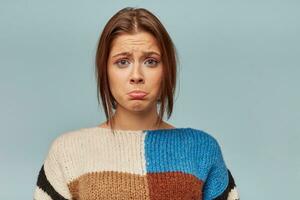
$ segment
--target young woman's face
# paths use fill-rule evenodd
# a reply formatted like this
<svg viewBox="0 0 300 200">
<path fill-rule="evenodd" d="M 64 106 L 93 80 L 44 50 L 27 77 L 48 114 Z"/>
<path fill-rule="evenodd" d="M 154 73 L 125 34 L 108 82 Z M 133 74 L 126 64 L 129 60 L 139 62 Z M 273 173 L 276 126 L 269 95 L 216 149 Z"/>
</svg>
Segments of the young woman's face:
<svg viewBox="0 0 300 200">
<path fill-rule="evenodd" d="M 139 32 L 135 34 L 122 34 L 113 40 L 108 60 L 108 76 L 110 85 L 110 89 L 114 97 L 119 105 L 128 110 L 135 111 L 144 111 L 152 108 L 150 106 L 156 106 L 157 100 L 160 96 L 160 90 L 163 72 L 163 66 L 161 60 L 161 53 L 156 40 L 152 35 L 146 32 Z M 146 96 L 138 98 L 137 96 L 130 96 L 128 93 L 134 90 L 141 90 L 146 92 Z"/>
</svg>

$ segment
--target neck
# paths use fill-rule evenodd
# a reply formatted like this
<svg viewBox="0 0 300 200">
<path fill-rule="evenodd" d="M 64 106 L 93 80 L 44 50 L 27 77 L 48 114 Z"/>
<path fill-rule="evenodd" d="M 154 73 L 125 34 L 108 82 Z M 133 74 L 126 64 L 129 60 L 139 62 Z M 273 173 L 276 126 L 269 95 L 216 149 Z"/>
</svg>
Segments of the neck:
<svg viewBox="0 0 300 200">
<path fill-rule="evenodd" d="M 162 128 L 161 127 L 162 125 L 158 126 L 156 125 L 156 121 L 159 116 L 158 117 L 156 106 L 154 106 L 149 110 L 137 111 L 135 112 L 129 111 L 125 109 L 120 106 L 118 106 L 113 116 L 114 124 L 114 128 L 116 129 L 129 130 L 143 130 L 148 129 L 146 130 Z"/>
</svg>

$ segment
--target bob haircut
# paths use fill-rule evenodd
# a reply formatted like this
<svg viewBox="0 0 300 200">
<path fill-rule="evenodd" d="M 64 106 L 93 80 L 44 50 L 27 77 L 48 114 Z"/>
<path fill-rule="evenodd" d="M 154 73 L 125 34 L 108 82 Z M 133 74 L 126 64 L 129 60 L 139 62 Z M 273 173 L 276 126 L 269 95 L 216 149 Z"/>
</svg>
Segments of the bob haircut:
<svg viewBox="0 0 300 200">
<path fill-rule="evenodd" d="M 107 69 L 107 63 L 111 47 L 112 41 L 119 35 L 124 33 L 129 34 L 133 34 L 144 31 L 153 35 L 156 39 L 161 52 L 161 56 L 163 67 L 162 86 L 161 84 L 160 98 L 157 103 L 161 104 L 158 118 L 156 124 L 161 124 L 164 114 L 167 101 L 167 108 L 168 120 L 173 112 L 173 99 L 176 87 L 176 74 L 178 56 L 177 55 L 176 49 L 167 31 L 157 17 L 149 11 L 143 8 L 125 7 L 117 12 L 114 16 L 112 16 L 105 26 L 100 37 L 96 53 L 95 66 L 96 64 L 95 72 L 97 84 L 97 93 L 98 105 L 100 105 L 100 97 L 101 95 L 102 105 L 104 109 L 107 121 L 106 124 L 110 123 L 110 127 L 114 130 L 114 120 L 112 116 L 113 114 L 112 108 L 116 110 L 116 102 L 110 90 Z"/>
</svg>

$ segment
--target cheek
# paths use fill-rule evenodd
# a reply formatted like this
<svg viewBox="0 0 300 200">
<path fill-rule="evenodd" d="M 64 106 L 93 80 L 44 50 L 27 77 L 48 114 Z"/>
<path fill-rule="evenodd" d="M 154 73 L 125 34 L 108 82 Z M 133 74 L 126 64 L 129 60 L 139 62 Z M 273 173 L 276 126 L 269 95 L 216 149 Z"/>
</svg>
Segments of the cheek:
<svg viewBox="0 0 300 200">
<path fill-rule="evenodd" d="M 111 87 L 117 87 L 121 85 L 124 85 L 124 81 L 126 76 L 124 72 L 123 74 L 120 70 L 108 69 L 108 77 L 110 84 Z"/>
<path fill-rule="evenodd" d="M 154 80 L 152 81 L 154 86 L 158 88 L 161 86 L 161 82 L 162 80 L 161 76 L 156 76 L 152 79 Z"/>
<path fill-rule="evenodd" d="M 119 96 L 123 94 L 125 89 L 124 86 L 126 86 L 126 79 L 127 81 L 126 73 L 122 72 L 124 71 L 118 70 L 108 69 L 108 77 L 109 81 L 110 89 L 113 95 L 116 99 L 120 98 Z"/>
<path fill-rule="evenodd" d="M 160 90 L 162 81 L 162 75 L 163 75 L 161 70 L 160 70 L 156 72 L 152 74 L 151 73 L 151 77 L 149 77 L 149 82 L 151 86 L 151 88 L 155 89 L 156 93 L 157 92 Z"/>
</svg>

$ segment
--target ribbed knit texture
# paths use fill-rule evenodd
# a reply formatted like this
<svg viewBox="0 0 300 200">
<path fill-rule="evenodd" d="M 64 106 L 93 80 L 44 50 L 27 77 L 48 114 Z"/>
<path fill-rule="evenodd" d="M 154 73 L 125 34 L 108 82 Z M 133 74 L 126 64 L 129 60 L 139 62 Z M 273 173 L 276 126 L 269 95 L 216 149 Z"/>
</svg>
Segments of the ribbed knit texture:
<svg viewBox="0 0 300 200">
<path fill-rule="evenodd" d="M 109 128 L 90 127 L 67 132 L 57 137 L 51 144 L 47 155 L 38 175 L 34 195 L 34 200 L 63 200 L 67 199 L 80 200 L 98 200 L 102 199 L 123 200 L 206 200 L 238 200 L 239 196 L 233 177 L 225 163 L 219 143 L 213 136 L 201 130 L 190 128 L 181 128 L 150 130 L 117 130 L 114 135 Z"/>
</svg>

